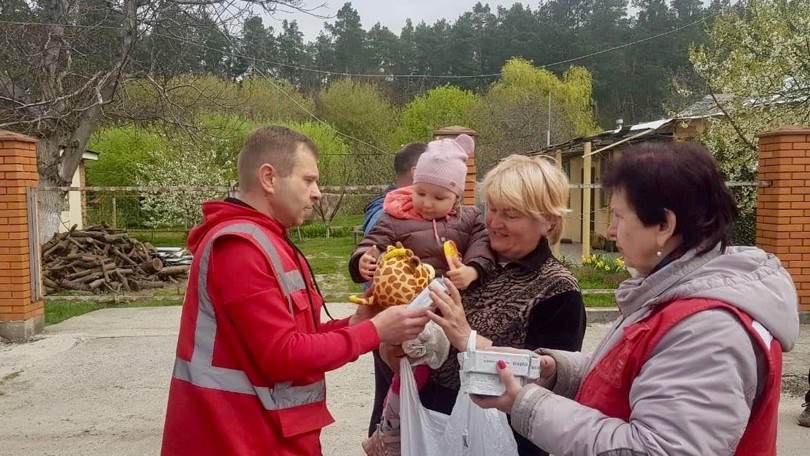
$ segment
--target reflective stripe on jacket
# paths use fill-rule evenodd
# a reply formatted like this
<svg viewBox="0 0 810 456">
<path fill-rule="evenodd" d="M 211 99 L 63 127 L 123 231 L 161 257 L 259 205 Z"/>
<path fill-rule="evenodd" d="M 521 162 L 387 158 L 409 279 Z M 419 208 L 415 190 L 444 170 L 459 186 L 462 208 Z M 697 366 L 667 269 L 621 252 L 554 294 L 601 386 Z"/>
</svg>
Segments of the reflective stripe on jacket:
<svg viewBox="0 0 810 456">
<path fill-rule="evenodd" d="M 223 310 L 213 303 L 208 279 L 214 240 L 224 236 L 238 236 L 251 242 L 265 254 L 272 273 L 276 277 L 287 308 L 294 317 L 298 331 L 308 333 L 317 332 L 319 326 L 308 300 L 311 295 L 319 296 L 311 284 L 311 278 L 299 269 L 299 262 L 289 254 L 290 248 L 282 237 L 253 223 L 233 219 L 210 230 L 203 240 L 192 265 L 183 311 L 177 353 L 170 390 L 162 454 L 225 454 L 320 455 L 320 429 L 334 421 L 326 408 L 324 373 L 293 381 L 273 383 L 256 373 L 261 371 L 245 346 L 234 342 L 238 337 Z M 229 354 L 229 368 L 216 364 L 214 354 L 215 348 L 220 355 L 224 351 Z M 223 331 L 229 336 L 229 340 L 223 339 Z"/>
</svg>

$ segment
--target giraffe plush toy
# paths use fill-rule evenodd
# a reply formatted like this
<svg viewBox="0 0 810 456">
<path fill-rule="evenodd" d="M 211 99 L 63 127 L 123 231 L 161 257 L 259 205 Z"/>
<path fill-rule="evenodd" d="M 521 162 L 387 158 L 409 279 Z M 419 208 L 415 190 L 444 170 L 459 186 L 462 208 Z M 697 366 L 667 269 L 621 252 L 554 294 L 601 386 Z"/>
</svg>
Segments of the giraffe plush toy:
<svg viewBox="0 0 810 456">
<path fill-rule="evenodd" d="M 398 241 L 395 246 L 388 246 L 385 252 L 380 258 L 377 269 L 372 279 L 372 294 L 367 298 L 352 295 L 348 298 L 350 302 L 363 305 L 379 305 L 386 308 L 391 306 L 408 304 L 428 285 L 435 275 L 435 270 L 431 265 L 424 263 L 409 249 L 404 248 Z"/>
</svg>

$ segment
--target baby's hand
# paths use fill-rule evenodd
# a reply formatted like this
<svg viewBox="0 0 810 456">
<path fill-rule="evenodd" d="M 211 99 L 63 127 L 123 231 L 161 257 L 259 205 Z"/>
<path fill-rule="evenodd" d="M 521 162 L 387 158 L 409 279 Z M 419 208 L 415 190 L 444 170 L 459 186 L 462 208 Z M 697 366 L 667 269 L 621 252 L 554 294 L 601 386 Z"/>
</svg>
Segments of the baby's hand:
<svg viewBox="0 0 810 456">
<path fill-rule="evenodd" d="M 447 278 L 451 281 L 456 288 L 460 290 L 464 290 L 468 288 L 471 283 L 478 279 L 478 271 L 474 267 L 463 265 L 451 270 L 446 273 Z"/>
<path fill-rule="evenodd" d="M 361 276 L 365 281 L 369 281 L 372 279 L 377 268 L 377 258 L 379 253 L 376 245 L 374 245 L 362 255 L 359 262 L 359 271 Z"/>
</svg>

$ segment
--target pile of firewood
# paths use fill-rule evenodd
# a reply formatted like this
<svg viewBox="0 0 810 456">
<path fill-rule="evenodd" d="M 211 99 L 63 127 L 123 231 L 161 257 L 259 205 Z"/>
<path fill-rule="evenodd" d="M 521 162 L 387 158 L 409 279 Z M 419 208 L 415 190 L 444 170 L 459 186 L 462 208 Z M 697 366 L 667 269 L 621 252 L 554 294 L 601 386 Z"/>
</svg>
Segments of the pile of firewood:
<svg viewBox="0 0 810 456">
<path fill-rule="evenodd" d="M 97 291 L 108 291 L 117 292 L 161 288 L 167 283 L 176 283 L 187 277 L 189 265 L 164 267 L 154 247 L 132 238 L 125 232 L 101 226 L 96 226 L 77 231 L 75 225 L 70 231 L 57 234 L 42 247 L 42 260 L 43 284 L 47 292 L 66 290 Z"/>
</svg>

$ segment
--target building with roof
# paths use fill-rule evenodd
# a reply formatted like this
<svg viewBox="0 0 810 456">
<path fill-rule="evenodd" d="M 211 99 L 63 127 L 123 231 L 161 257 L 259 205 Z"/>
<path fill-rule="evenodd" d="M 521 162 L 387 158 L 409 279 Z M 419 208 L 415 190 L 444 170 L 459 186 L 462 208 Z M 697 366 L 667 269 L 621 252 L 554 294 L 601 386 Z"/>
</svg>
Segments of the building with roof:
<svg viewBox="0 0 810 456">
<path fill-rule="evenodd" d="M 691 111 L 698 115 L 684 115 L 631 125 L 624 125 L 619 121 L 616 128 L 593 135 L 580 137 L 530 152 L 527 155 L 544 155 L 554 158 L 560 165 L 566 174 L 572 186 L 569 205 L 571 211 L 566 217 L 564 230 L 562 236 L 562 242 L 581 243 L 583 255 L 589 255 L 591 247 L 611 251 L 615 246 L 606 233 L 610 224 L 609 195 L 599 187 L 603 169 L 606 163 L 620 155 L 626 146 L 647 141 L 697 140 L 707 128 L 710 116 L 722 115 L 720 111 L 710 111 L 707 106 L 700 106 L 696 103 L 684 112 Z"/>
</svg>

